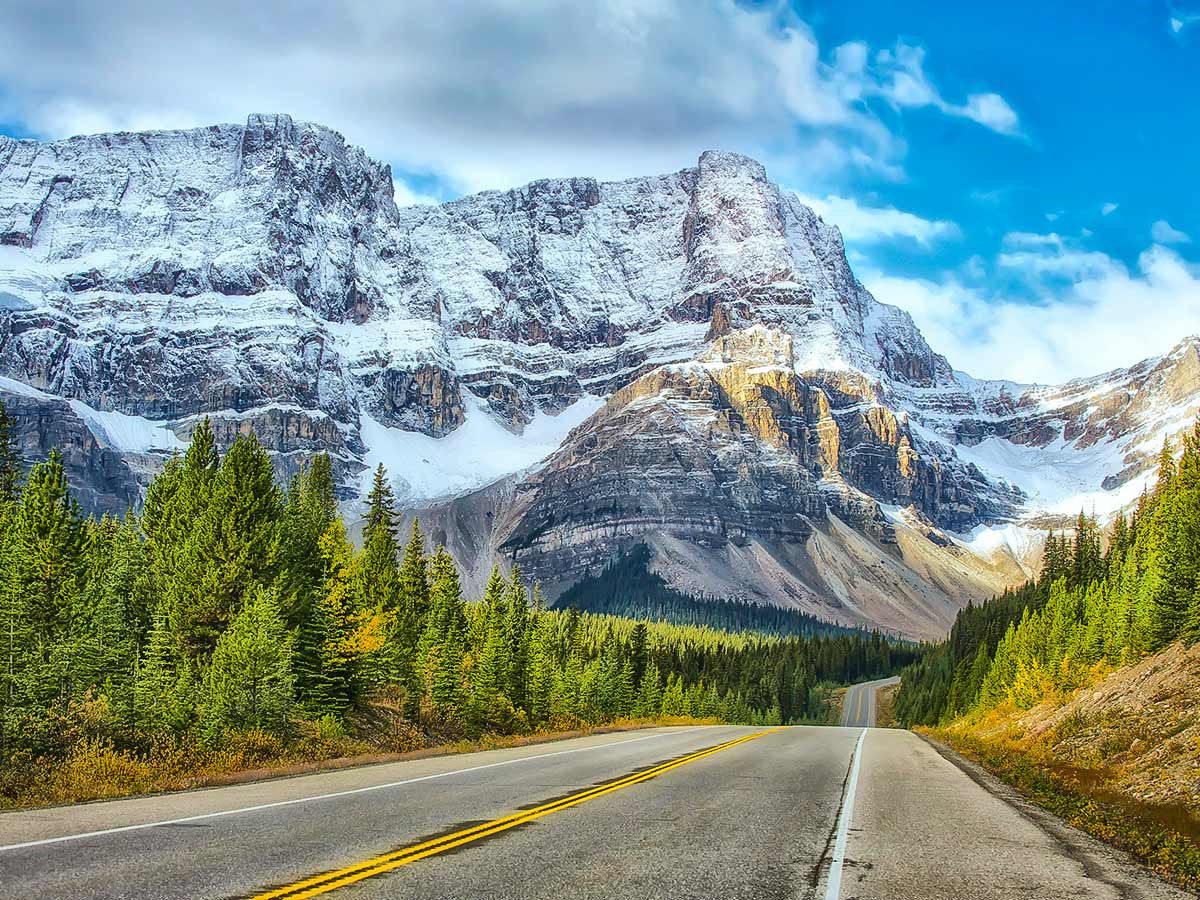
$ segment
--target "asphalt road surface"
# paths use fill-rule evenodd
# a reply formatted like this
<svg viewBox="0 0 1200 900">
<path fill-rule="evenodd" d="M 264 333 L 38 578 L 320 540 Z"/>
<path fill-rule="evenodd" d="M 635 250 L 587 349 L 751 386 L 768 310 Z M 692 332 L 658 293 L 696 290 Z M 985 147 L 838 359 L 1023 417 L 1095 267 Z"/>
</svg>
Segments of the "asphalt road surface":
<svg viewBox="0 0 1200 900">
<path fill-rule="evenodd" d="M 842 726 L 859 727 L 874 727 L 877 723 L 877 690 L 883 687 L 898 684 L 900 680 L 897 676 L 853 685 L 847 689 L 842 707 L 841 722 Z"/>
<path fill-rule="evenodd" d="M 956 764 L 915 734 L 889 729 L 792 727 L 776 729 L 714 726 L 613 733 L 519 748 L 409 761 L 181 794 L 0 814 L 0 898 L 274 898 L 555 898 L 922 898 L 1163 898 L 1188 896 L 1161 883 L 1121 855 L 1032 808 L 986 777 Z"/>
</svg>

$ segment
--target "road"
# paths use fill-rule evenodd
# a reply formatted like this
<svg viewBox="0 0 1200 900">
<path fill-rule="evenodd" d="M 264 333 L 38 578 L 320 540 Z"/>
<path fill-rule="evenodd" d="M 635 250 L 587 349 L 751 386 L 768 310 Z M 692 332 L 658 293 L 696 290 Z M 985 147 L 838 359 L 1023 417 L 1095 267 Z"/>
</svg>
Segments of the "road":
<svg viewBox="0 0 1200 900">
<path fill-rule="evenodd" d="M 0 896 L 17 900 L 93 898 L 261 898 L 547 898 L 888 898 L 1170 898 L 1187 896 L 1144 874 L 1121 855 L 1033 810 L 978 774 L 965 772 L 916 734 L 888 729 L 794 727 L 775 729 L 710 726 L 611 733 L 519 748 L 423 759 L 171 795 L 2 814 L 0 818 Z"/>
<path fill-rule="evenodd" d="M 877 698 L 876 693 L 880 688 L 898 684 L 900 679 L 895 677 L 859 683 L 848 687 L 844 698 L 840 723 L 844 726 L 857 727 L 874 727 L 877 722 Z"/>
</svg>

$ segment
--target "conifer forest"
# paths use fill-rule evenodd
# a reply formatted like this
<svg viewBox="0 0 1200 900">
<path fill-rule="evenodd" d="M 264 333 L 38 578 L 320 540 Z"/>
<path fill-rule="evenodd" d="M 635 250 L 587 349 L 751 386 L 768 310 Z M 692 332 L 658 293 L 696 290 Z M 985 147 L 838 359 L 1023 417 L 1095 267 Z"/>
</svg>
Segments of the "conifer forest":
<svg viewBox="0 0 1200 900">
<path fill-rule="evenodd" d="M 207 421 L 196 428 L 187 452 L 172 458 L 148 488 L 143 509 L 120 518 L 82 516 L 57 451 L 22 475 L 10 438 L 7 416 L 0 415 L 0 610 L 4 663 L 0 673 L 0 787 L 10 799 L 24 789 L 23 773 L 54 765 L 86 747 L 117 760 L 260 743 L 283 748 L 307 735 L 347 735 L 378 728 L 381 716 L 414 747 L 489 734 L 512 735 L 578 728 L 626 719 L 686 717 L 761 724 L 824 720 L 831 685 L 890 673 L 916 657 L 916 649 L 862 633 L 836 632 L 785 637 L 544 608 L 539 591 L 516 570 L 494 570 L 481 597 L 465 597 L 455 560 L 442 548 L 429 546 L 417 521 L 406 535 L 397 533 L 395 502 L 382 466 L 376 471 L 359 547 L 352 542 L 337 507 L 330 459 L 320 454 L 284 487 L 276 484 L 269 456 L 252 437 L 240 437 L 221 455 Z"/>
<path fill-rule="evenodd" d="M 905 671 L 896 702 L 897 715 L 903 723 L 933 725 L 1008 703 L 1025 710 L 1048 698 L 1065 695 L 1096 680 L 1096 674 L 1130 664 L 1179 640 L 1189 645 L 1200 641 L 1200 423 L 1182 438 L 1182 456 L 1168 443 L 1159 456 L 1157 484 L 1143 496 L 1130 517 L 1117 515 L 1104 541 L 1095 521 L 1080 512 L 1073 534 L 1048 534 L 1040 578 L 978 606 L 968 606 L 960 612 L 949 637 Z"/>
</svg>

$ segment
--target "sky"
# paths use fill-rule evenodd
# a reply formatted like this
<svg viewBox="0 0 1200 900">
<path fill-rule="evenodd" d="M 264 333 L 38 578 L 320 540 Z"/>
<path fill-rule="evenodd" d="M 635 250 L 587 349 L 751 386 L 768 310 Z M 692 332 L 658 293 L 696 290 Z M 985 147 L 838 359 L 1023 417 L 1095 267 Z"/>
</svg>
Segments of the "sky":
<svg viewBox="0 0 1200 900">
<path fill-rule="evenodd" d="M 584 175 L 610 179 L 680 170 L 712 147 L 746 153 L 763 161 L 772 177 L 842 229 L 852 266 L 878 299 L 908 308 L 934 348 L 972 376 L 1053 383 L 1137 362 L 1200 330 L 1200 91 L 1200 7 L 1159 0 L 1013 1 L 998 5 L 920 0 L 769 0 L 408 0 L 400 5 L 352 0 L 182 3 L 176 0 L 30 3 L 0 0 L 0 134 L 47 139 L 104 131 L 188 127 L 243 120 L 250 112 L 284 112 L 335 128 L 394 169 L 398 202 L 431 202 L 544 177 Z"/>
</svg>

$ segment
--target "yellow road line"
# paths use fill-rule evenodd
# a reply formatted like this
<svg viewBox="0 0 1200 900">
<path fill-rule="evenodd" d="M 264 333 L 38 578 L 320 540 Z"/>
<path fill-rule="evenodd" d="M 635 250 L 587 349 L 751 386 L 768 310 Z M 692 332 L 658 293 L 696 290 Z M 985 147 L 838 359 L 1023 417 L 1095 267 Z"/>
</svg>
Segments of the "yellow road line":
<svg viewBox="0 0 1200 900">
<path fill-rule="evenodd" d="M 862 714 L 863 696 L 865 692 L 865 689 L 860 687 L 857 693 L 856 724 L 862 721 Z"/>
<path fill-rule="evenodd" d="M 651 768 L 506 817 L 423 842 L 347 867 L 327 872 L 286 886 L 253 896 L 250 900 L 301 900 L 322 894 L 392 870 L 399 867 L 493 835 L 549 814 L 651 779 L 675 768 L 758 738 L 775 730 L 769 729 L 706 748 Z"/>
</svg>

